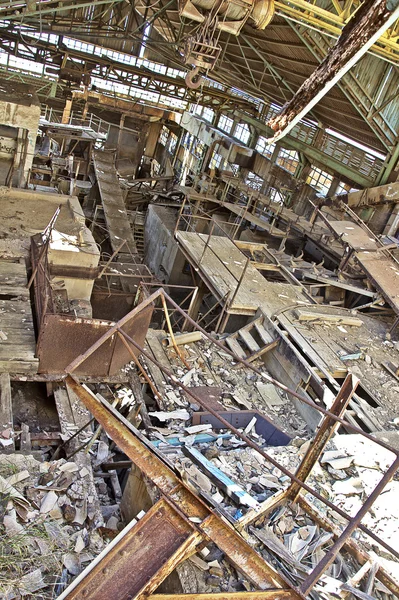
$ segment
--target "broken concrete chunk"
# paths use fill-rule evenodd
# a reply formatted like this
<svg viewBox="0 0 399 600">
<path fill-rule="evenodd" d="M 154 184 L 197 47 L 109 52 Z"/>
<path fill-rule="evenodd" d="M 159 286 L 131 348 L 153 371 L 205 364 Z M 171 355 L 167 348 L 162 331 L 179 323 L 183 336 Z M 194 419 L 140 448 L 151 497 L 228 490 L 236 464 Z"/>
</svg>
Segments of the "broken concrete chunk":
<svg viewBox="0 0 399 600">
<path fill-rule="evenodd" d="M 18 588 L 19 593 L 23 596 L 33 594 L 37 591 L 48 586 L 43 579 L 42 573 L 40 569 L 37 569 L 21 577 L 19 581 Z"/>
<path fill-rule="evenodd" d="M 58 498 L 57 494 L 53 491 L 49 491 L 44 497 L 41 503 L 40 508 L 40 513 L 43 514 L 48 513 L 53 509 L 57 502 Z"/>
<path fill-rule="evenodd" d="M 85 543 L 83 539 L 82 535 L 78 535 L 75 545 L 74 550 L 77 554 L 80 554 L 85 547 Z"/>
<path fill-rule="evenodd" d="M 30 474 L 28 470 L 24 470 L 20 472 L 10 476 L 6 478 L 7 483 L 11 485 L 14 485 L 28 478 L 29 478 Z"/>
<path fill-rule="evenodd" d="M 3 524 L 5 528 L 7 536 L 13 536 L 24 532 L 24 527 L 16 521 L 16 518 L 10 515 L 6 515 L 3 520 Z"/>
<path fill-rule="evenodd" d="M 63 564 L 70 574 L 74 575 L 78 575 L 81 569 L 80 560 L 78 555 L 74 553 L 68 553 L 63 556 Z"/>
<path fill-rule="evenodd" d="M 68 472 L 73 473 L 78 471 L 79 470 L 79 466 L 74 462 L 66 462 L 58 468 L 62 472 Z"/>
<path fill-rule="evenodd" d="M 198 556 L 196 555 L 192 555 L 189 560 L 197 567 L 203 571 L 208 571 L 209 569 L 208 563 L 203 560 Z"/>
<path fill-rule="evenodd" d="M 354 460 L 354 456 L 348 456 L 344 455 L 339 451 L 326 451 L 320 460 L 322 464 L 328 463 L 332 468 L 337 470 L 349 468 Z"/>
<path fill-rule="evenodd" d="M 360 494 L 363 490 L 363 486 L 362 482 L 360 478 L 350 478 L 343 481 L 337 481 L 332 485 L 333 489 L 336 494 L 350 495 L 355 494 Z"/>
<path fill-rule="evenodd" d="M 275 386 L 271 383 L 256 382 L 256 386 L 258 390 L 266 404 L 272 407 L 279 406 L 285 404 L 284 400 L 282 399 L 280 395 L 277 391 Z"/>
<path fill-rule="evenodd" d="M 98 443 L 96 461 L 99 465 L 100 464 L 105 461 L 108 457 L 109 451 L 108 444 L 100 440 Z"/>
<path fill-rule="evenodd" d="M 149 415 L 154 417 L 163 422 L 173 419 L 186 421 L 191 417 L 187 410 L 181 409 L 182 410 L 177 410 L 169 412 L 160 411 L 158 412 L 148 412 Z"/>
</svg>

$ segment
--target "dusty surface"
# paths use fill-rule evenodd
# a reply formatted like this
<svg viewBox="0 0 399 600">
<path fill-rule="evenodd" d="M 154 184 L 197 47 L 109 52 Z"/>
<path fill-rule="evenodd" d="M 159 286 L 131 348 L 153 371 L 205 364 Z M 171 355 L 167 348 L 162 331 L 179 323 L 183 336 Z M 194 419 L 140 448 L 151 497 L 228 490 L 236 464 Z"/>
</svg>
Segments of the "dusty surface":
<svg viewBox="0 0 399 600">
<path fill-rule="evenodd" d="M 54 194 L 48 194 L 49 199 L 44 198 L 45 194 L 38 194 L 24 190 L 14 190 L 12 195 L 7 194 L 6 188 L 0 188 L 0 257 L 21 256 L 27 256 L 30 248 L 30 237 L 44 230 L 48 224 L 58 206 L 57 202 L 63 203 L 56 225 L 56 229 L 70 235 L 77 235 L 82 225 L 77 221 L 77 217 L 63 196 L 59 195 L 59 201 Z"/>
<path fill-rule="evenodd" d="M 300 327 L 309 332 L 315 331 L 324 339 L 326 344 L 338 355 L 339 351 L 343 355 L 360 354 L 359 358 L 343 361 L 347 368 L 358 377 L 366 389 L 370 391 L 381 406 L 375 406 L 371 399 L 370 411 L 374 411 L 382 426 L 388 429 L 397 430 L 399 426 L 392 421 L 399 416 L 399 382 L 382 367 L 382 363 L 389 362 L 399 365 L 399 342 L 394 336 L 392 340 L 386 340 L 386 334 L 392 323 L 381 318 L 371 317 L 358 313 L 355 317 L 362 318 L 364 325 L 360 327 L 350 327 L 345 325 L 339 328 L 336 324 L 313 324 L 301 323 Z"/>
<path fill-rule="evenodd" d="M 190 368 L 189 373 L 172 348 L 165 349 L 159 340 L 165 337 L 165 332 L 151 329 L 147 338 L 147 343 L 153 351 L 157 353 L 157 359 L 162 358 L 162 364 L 174 373 L 178 378 L 195 392 L 195 387 L 200 386 L 216 387 L 220 388 L 222 397 L 220 401 L 227 411 L 242 410 L 258 410 L 271 420 L 278 428 L 291 436 L 300 435 L 306 435 L 307 427 L 305 422 L 299 415 L 288 397 L 272 385 L 265 387 L 265 380 L 251 370 L 244 367 L 239 367 L 231 356 L 207 340 L 179 347 L 183 356 Z M 154 377 L 156 386 L 161 392 L 164 398 L 162 410 L 173 410 L 184 407 L 193 412 L 192 406 L 196 410 L 205 410 L 195 405 L 195 400 L 184 395 L 177 386 L 172 386 L 167 378 L 148 361 L 143 359 L 150 372 Z M 257 359 L 253 364 L 267 374 L 266 370 L 262 361 Z M 173 430 L 173 423 L 169 422 L 167 426 Z M 180 423 L 175 423 L 178 428 Z"/>
<path fill-rule="evenodd" d="M 14 425 L 18 430 L 21 423 L 29 424 L 30 432 L 49 431 L 59 431 L 60 426 L 57 412 L 53 397 L 47 397 L 46 392 L 45 384 L 34 382 L 12 382 L 13 413 Z"/>
</svg>

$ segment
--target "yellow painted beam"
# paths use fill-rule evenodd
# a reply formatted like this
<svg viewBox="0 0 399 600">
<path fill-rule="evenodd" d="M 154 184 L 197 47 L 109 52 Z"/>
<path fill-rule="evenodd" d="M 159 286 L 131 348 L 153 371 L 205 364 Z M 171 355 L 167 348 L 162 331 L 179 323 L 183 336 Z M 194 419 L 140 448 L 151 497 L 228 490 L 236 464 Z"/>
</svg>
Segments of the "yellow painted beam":
<svg viewBox="0 0 399 600">
<path fill-rule="evenodd" d="M 275 9 L 284 15 L 290 16 L 305 22 L 305 26 L 307 21 L 312 26 L 319 28 L 321 32 L 329 33 L 337 37 L 341 34 L 342 29 L 350 17 L 343 12 L 339 14 L 325 10 L 305 0 L 275 0 Z M 382 35 L 376 44 L 372 48 L 373 52 L 387 58 L 392 59 L 398 56 L 398 46 L 396 42 L 391 33 L 387 32 Z M 395 34 L 396 25 L 393 32 Z"/>
</svg>

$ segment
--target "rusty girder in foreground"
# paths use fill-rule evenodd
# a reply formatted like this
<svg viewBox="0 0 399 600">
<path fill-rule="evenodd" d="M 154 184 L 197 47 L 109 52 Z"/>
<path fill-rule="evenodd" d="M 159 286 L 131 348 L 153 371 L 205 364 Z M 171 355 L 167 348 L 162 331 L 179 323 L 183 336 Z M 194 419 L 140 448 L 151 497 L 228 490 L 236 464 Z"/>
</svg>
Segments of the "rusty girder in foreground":
<svg viewBox="0 0 399 600">
<path fill-rule="evenodd" d="M 134 527 L 127 526 L 108 547 L 71 585 L 59 598 L 70 600 L 84 599 L 89 600 L 105 600 L 111 598 L 146 599 L 174 569 L 182 561 L 194 553 L 201 542 L 212 540 L 228 556 L 229 561 L 260 591 L 273 590 L 273 597 L 283 595 L 287 599 L 297 599 L 305 597 L 279 574 L 228 524 L 206 506 L 146 444 L 145 440 L 137 430 L 121 417 L 115 415 L 85 387 L 81 385 L 69 374 L 66 382 L 118 446 L 152 482 L 158 488 L 161 498 Z"/>
<path fill-rule="evenodd" d="M 310 504 L 307 509 L 314 519 L 333 533 L 335 541 L 331 549 L 302 583 L 300 589 L 296 588 L 264 560 L 243 538 L 238 531 L 255 519 L 263 516 L 284 499 L 271 497 L 258 512 L 250 511 L 237 524 L 237 530 L 227 523 L 184 484 L 149 441 L 109 404 L 93 395 L 87 387 L 80 384 L 71 374 L 105 342 L 116 333 L 126 339 L 137 356 L 141 354 L 152 360 L 172 382 L 181 387 L 201 405 L 202 401 L 191 388 L 187 388 L 141 347 L 122 328 L 124 324 L 149 306 L 159 297 L 173 306 L 196 329 L 218 346 L 220 342 L 212 338 L 194 321 L 160 288 L 114 325 L 84 353 L 76 358 L 66 369 L 66 381 L 108 434 L 158 490 L 159 500 L 138 523 L 128 525 L 72 584 L 58 600 L 104 600 L 114 596 L 116 600 L 131 600 L 148 598 L 177 565 L 199 549 L 199 545 L 211 540 L 225 553 L 228 559 L 258 591 L 233 594 L 236 600 L 252 600 L 264 598 L 305 598 L 343 547 L 362 564 L 370 559 L 355 543 L 351 536 L 357 527 L 398 558 L 397 552 L 360 522 L 399 467 L 399 452 L 342 419 L 345 409 L 356 388 L 358 380 L 349 374 L 329 411 L 311 402 L 314 408 L 324 415 L 312 445 L 295 474 L 286 469 L 252 441 L 217 414 L 219 420 L 250 446 L 290 477 L 291 485 L 285 492 L 285 499 L 297 500 L 300 504 L 306 500 L 298 491 L 307 491 L 349 522 L 343 531 L 321 518 Z M 393 462 L 357 514 L 351 517 L 322 496 L 306 483 L 308 477 L 338 423 L 392 452 Z M 311 403 L 295 391 L 262 373 L 251 364 L 223 348 L 239 362 L 306 404 Z M 375 576 L 399 598 L 399 586 L 380 565 Z M 232 594 L 187 595 L 188 600 L 232 600 Z M 177 600 L 176 596 L 155 595 L 154 600 Z"/>
</svg>

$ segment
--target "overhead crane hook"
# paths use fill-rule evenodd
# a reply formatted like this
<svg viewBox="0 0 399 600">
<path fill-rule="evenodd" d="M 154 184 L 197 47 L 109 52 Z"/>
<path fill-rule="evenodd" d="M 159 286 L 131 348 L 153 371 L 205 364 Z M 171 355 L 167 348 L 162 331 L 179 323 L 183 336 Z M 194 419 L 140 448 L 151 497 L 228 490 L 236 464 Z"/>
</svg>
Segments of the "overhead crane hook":
<svg viewBox="0 0 399 600">
<path fill-rule="evenodd" d="M 199 75 L 200 66 L 195 66 L 192 70 L 188 72 L 185 78 L 186 86 L 192 89 L 197 89 L 201 86 L 203 79 L 201 75 Z"/>
</svg>

